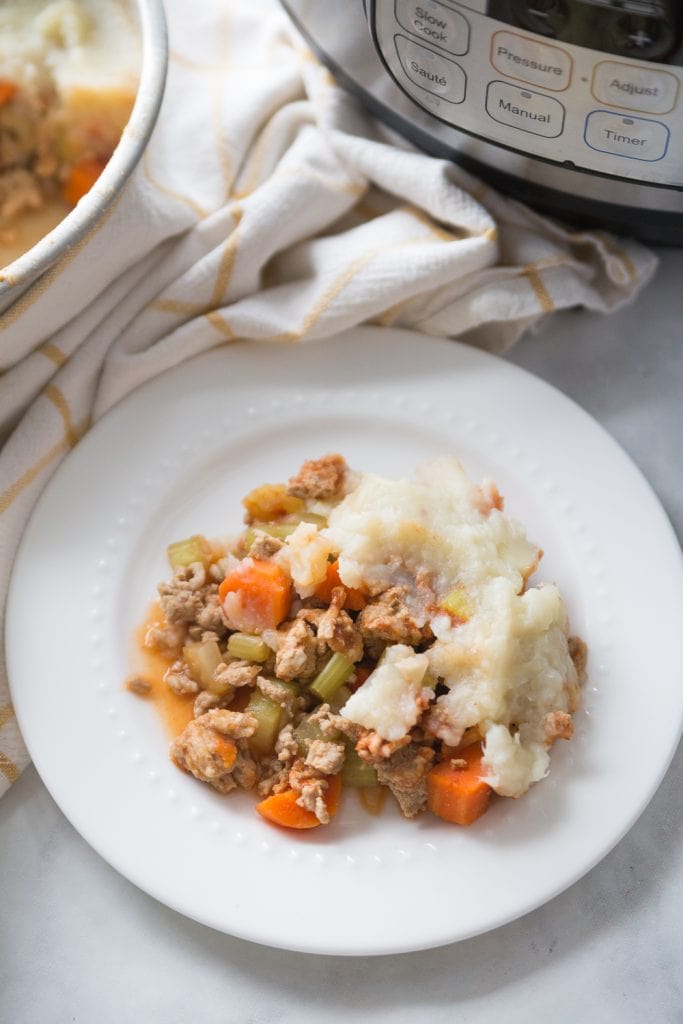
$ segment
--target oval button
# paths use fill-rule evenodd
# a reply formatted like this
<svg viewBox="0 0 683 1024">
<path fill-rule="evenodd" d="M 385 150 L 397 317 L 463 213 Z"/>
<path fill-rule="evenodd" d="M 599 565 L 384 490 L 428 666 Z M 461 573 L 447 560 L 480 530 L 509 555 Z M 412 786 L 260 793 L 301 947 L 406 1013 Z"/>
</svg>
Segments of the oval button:
<svg viewBox="0 0 683 1024">
<path fill-rule="evenodd" d="M 666 125 L 658 121 L 635 117 L 628 117 L 608 111 L 593 111 L 588 116 L 585 123 L 584 138 L 587 145 L 596 150 L 642 161 L 654 162 L 663 158 L 668 148 L 670 133 Z"/>
<path fill-rule="evenodd" d="M 679 88 L 678 78 L 672 73 L 643 66 L 631 65 L 615 61 L 602 61 L 595 66 L 591 91 L 598 101 L 620 108 L 661 114 L 670 112 L 676 104 Z"/>
<path fill-rule="evenodd" d="M 442 48 L 455 55 L 465 54 L 469 47 L 469 24 L 461 14 L 433 0 L 424 0 L 420 3 L 415 0 L 395 0 L 395 12 L 397 20 L 405 30 L 424 39 L 428 43 Z"/>
<path fill-rule="evenodd" d="M 396 35 L 395 40 L 396 50 L 403 70 L 410 81 L 421 88 L 428 91 L 453 104 L 458 104 L 464 101 L 466 88 L 466 75 L 460 66 L 453 61 L 401 35 Z"/>
<path fill-rule="evenodd" d="M 551 91 L 563 91 L 570 85 L 573 63 L 571 56 L 564 49 L 528 38 L 513 32 L 499 31 L 492 36 L 490 61 L 494 68 L 508 77 L 543 87 Z"/>
<path fill-rule="evenodd" d="M 490 117 L 498 122 L 523 131 L 549 138 L 558 137 L 563 131 L 565 115 L 565 109 L 558 100 L 534 91 L 523 89 L 506 82 L 494 81 L 488 85 L 486 96 L 486 110 Z"/>
</svg>

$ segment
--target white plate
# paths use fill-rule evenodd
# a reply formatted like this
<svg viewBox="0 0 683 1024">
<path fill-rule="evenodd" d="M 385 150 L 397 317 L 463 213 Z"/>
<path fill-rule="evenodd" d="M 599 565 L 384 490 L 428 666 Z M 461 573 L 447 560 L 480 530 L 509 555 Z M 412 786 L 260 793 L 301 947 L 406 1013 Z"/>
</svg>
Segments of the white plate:
<svg viewBox="0 0 683 1024">
<path fill-rule="evenodd" d="M 7 649 L 14 707 L 35 764 L 59 806 L 88 842 L 120 872 L 161 901 L 210 926 L 263 943 L 318 953 L 373 954 L 413 950 L 472 936 L 522 915 L 565 889 L 605 855 L 640 815 L 666 770 L 678 740 L 683 716 L 682 648 L 683 581 L 679 548 L 662 509 L 632 462 L 590 417 L 560 393 L 509 363 L 461 345 L 396 330 L 365 329 L 312 346 L 232 345 L 179 367 L 137 391 L 97 424 L 51 479 L 29 524 L 15 565 L 7 615 Z M 285 478 L 303 459 L 337 449 L 357 468 L 404 475 L 425 459 L 449 452 L 458 455 L 472 476 L 492 475 L 505 495 L 507 511 L 521 519 L 546 552 L 538 577 L 557 580 L 569 606 L 573 628 L 589 642 L 590 676 L 573 743 L 555 744 L 551 776 L 519 801 L 501 800 L 469 830 L 446 825 L 427 814 L 411 824 L 390 809 L 376 819 L 364 812 L 349 792 L 333 825 L 304 835 L 283 833 L 260 820 L 247 793 L 223 797 L 178 771 L 167 759 L 167 738 L 153 708 L 121 689 L 129 668 L 130 637 L 166 569 L 164 550 L 169 541 L 197 531 L 216 535 L 239 527 L 241 495 L 260 482 Z"/>
</svg>

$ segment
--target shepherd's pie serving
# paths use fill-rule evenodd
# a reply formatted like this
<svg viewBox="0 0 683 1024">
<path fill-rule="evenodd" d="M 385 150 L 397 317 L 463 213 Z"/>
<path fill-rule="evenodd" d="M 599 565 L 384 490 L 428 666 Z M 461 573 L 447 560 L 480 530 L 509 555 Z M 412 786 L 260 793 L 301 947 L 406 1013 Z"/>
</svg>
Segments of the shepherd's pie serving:
<svg viewBox="0 0 683 1024">
<path fill-rule="evenodd" d="M 159 603 L 145 631 L 144 647 L 164 670 L 163 683 L 144 671 L 128 680 L 129 689 L 144 697 L 171 692 L 186 714 L 176 720 L 170 755 L 179 767 L 225 794 L 238 787 L 258 793 L 257 811 L 277 825 L 303 829 L 327 823 L 337 811 L 341 788 L 359 788 L 368 806 L 377 807 L 388 789 L 408 819 L 427 809 L 449 822 L 468 825 L 486 811 L 492 795 L 519 797 L 548 774 L 553 740 L 571 738 L 585 661 L 585 644 L 570 635 L 566 608 L 554 584 L 529 585 L 542 553 L 527 537 L 521 525 L 504 514 L 502 498 L 493 483 L 473 484 L 455 458 L 442 458 L 420 467 L 412 480 L 351 472 L 340 454 L 307 461 L 287 484 L 264 484 L 245 496 L 246 528 L 233 541 L 210 541 L 199 534 L 169 545 L 173 577 L 159 585 Z"/>
</svg>

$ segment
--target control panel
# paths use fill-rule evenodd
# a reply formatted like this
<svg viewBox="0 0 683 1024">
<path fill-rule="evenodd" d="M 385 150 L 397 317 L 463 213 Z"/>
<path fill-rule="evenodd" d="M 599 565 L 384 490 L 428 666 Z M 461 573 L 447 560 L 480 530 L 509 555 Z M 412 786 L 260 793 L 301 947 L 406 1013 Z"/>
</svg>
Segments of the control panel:
<svg viewBox="0 0 683 1024">
<path fill-rule="evenodd" d="M 368 6 L 375 45 L 394 80 L 419 106 L 440 120 L 476 136 L 527 154 L 578 168 L 649 183 L 683 187 L 683 69 L 675 64 L 624 58 L 608 48 L 598 50 L 560 38 L 556 32 L 526 31 L 512 15 L 491 17 L 491 6 L 472 0 L 467 5 L 456 0 L 374 0 Z M 523 6 L 546 25 L 542 18 L 568 6 L 563 0 L 537 0 Z M 599 7 L 599 0 L 578 0 L 578 7 Z M 654 7 L 643 0 L 630 0 L 631 6 Z M 675 46 L 672 27 L 668 47 Z M 603 0 L 602 7 L 613 7 Z"/>
</svg>

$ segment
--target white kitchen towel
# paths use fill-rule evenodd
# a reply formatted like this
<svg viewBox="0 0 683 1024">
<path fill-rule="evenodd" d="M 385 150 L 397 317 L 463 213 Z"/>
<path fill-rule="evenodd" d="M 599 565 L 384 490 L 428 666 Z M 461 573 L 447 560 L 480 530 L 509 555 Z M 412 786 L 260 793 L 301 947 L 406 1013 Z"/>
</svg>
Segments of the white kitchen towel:
<svg viewBox="0 0 683 1024">
<path fill-rule="evenodd" d="M 448 335 L 500 352 L 554 310 L 577 306 L 607 313 L 630 301 L 655 270 L 656 258 L 642 246 L 597 232 L 571 231 L 498 194 L 451 163 L 416 152 L 366 115 L 335 83 L 292 28 L 274 0 L 167 0 L 170 40 L 169 78 L 159 121 L 145 156 L 118 202 L 93 232 L 0 317 L 0 592 L 4 601 L 14 552 L 31 509 L 46 481 L 93 421 L 141 382 L 211 347 L 244 337 L 287 344 L 311 341 L 363 322 L 414 327 L 429 334 Z M 0 648 L 0 794 L 28 762 L 14 718 Z M 37 607 L 36 627 L 50 609 Z"/>
</svg>

